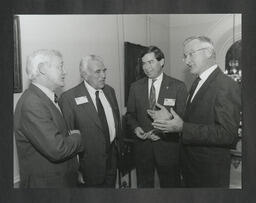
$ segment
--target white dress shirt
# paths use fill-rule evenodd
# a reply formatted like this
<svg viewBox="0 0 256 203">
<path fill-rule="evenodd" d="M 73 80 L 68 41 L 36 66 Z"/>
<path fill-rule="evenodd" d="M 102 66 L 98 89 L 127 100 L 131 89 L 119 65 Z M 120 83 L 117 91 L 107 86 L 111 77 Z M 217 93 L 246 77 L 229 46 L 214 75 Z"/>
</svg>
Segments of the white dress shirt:
<svg viewBox="0 0 256 203">
<path fill-rule="evenodd" d="M 104 109 L 108 125 L 110 138 L 110 141 L 111 143 L 114 139 L 116 135 L 116 132 L 114 119 L 113 112 L 111 106 L 108 101 L 102 90 L 97 90 L 94 88 L 88 83 L 84 80 L 84 83 L 89 93 L 94 105 L 97 111 L 96 98 L 95 92 L 98 91 L 99 91 L 99 98 L 101 102 Z"/>
<path fill-rule="evenodd" d="M 161 85 L 163 78 L 163 73 L 162 73 L 154 80 L 156 80 L 153 84 L 155 88 L 155 90 L 156 102 L 157 102 L 160 90 Z M 148 99 L 150 96 L 150 91 L 152 83 L 152 79 L 149 78 L 148 81 Z"/>
<path fill-rule="evenodd" d="M 213 71 L 217 68 L 217 64 L 216 64 L 212 66 L 199 75 L 200 79 L 201 79 L 198 84 L 195 90 L 190 102 L 192 102 L 193 99 L 196 94 L 207 79 Z"/>
</svg>

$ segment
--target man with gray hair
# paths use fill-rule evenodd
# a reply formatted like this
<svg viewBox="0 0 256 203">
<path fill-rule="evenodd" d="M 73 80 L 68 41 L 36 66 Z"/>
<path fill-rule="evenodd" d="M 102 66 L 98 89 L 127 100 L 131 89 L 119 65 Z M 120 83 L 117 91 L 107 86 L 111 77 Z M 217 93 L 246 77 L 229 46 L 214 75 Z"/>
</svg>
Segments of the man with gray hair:
<svg viewBox="0 0 256 203">
<path fill-rule="evenodd" d="M 76 186 L 78 163 L 75 155 L 83 150 L 81 143 L 81 136 L 79 130 L 74 130 L 70 131 L 66 128 L 65 123 L 59 108 L 55 100 L 55 95 L 54 91 L 59 87 L 64 87 L 65 71 L 63 65 L 62 55 L 58 51 L 52 50 L 38 50 L 28 57 L 26 71 L 31 83 L 28 89 L 21 96 L 16 106 L 14 117 L 14 128 L 19 162 L 20 176 L 20 188 L 34 188 L 69 187 Z"/>
<path fill-rule="evenodd" d="M 148 113 L 154 118 L 153 126 L 158 129 L 164 132 L 181 132 L 182 150 L 181 158 L 182 160 L 182 169 L 185 186 L 190 187 L 221 187 L 228 188 L 229 184 L 231 157 L 230 154 L 230 148 L 234 147 L 237 141 L 241 107 L 241 97 L 239 85 L 223 73 L 216 63 L 216 56 L 213 44 L 209 38 L 204 36 L 190 37 L 184 41 L 184 61 L 192 74 L 198 76 L 192 85 L 188 96 L 185 114 L 183 119 L 171 108 L 171 115 L 162 105 L 160 111 L 152 111 Z"/>
<path fill-rule="evenodd" d="M 89 55 L 81 59 L 80 66 L 80 74 L 83 82 L 71 89 L 63 93 L 59 101 L 66 123 L 71 130 L 77 128 L 79 129 L 84 140 L 84 145 L 85 151 L 79 154 L 80 168 L 81 176 L 79 180 L 81 187 L 115 187 L 117 164 L 116 138 L 118 138 L 120 133 L 120 118 L 117 100 L 114 89 L 105 83 L 107 70 L 101 57 L 94 55 Z"/>
</svg>

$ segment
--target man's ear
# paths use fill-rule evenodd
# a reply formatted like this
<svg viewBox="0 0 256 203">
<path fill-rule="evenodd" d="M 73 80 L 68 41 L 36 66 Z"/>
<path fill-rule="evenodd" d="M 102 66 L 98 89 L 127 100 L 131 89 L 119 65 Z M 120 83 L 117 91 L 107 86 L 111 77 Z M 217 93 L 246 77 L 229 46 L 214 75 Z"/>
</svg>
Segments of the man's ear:
<svg viewBox="0 0 256 203">
<path fill-rule="evenodd" d="M 160 61 L 161 66 L 163 67 L 165 62 L 164 58 L 163 57 Z"/>
<path fill-rule="evenodd" d="M 39 73 L 42 73 L 40 74 L 45 75 L 45 64 L 41 63 L 38 64 L 38 69 Z"/>
<path fill-rule="evenodd" d="M 205 50 L 205 55 L 206 53 L 207 58 L 211 58 L 211 57 L 213 53 L 213 51 L 212 50 L 208 48 L 208 49 Z"/>
<path fill-rule="evenodd" d="M 83 71 L 81 74 L 83 80 L 87 80 L 88 76 L 89 75 L 85 72 L 87 71 Z"/>
</svg>

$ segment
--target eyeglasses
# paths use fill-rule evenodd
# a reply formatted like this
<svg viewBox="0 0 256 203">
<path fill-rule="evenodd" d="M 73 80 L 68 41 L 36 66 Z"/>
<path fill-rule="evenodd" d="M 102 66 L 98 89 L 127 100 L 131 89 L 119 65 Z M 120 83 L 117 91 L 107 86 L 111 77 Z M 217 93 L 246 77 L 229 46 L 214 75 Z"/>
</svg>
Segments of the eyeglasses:
<svg viewBox="0 0 256 203">
<path fill-rule="evenodd" d="M 188 54 L 184 54 L 183 58 L 183 62 L 188 56 L 190 57 L 194 56 L 192 55 L 199 51 L 206 49 L 209 49 L 205 47 L 206 48 L 202 48 L 186 53 Z"/>
</svg>

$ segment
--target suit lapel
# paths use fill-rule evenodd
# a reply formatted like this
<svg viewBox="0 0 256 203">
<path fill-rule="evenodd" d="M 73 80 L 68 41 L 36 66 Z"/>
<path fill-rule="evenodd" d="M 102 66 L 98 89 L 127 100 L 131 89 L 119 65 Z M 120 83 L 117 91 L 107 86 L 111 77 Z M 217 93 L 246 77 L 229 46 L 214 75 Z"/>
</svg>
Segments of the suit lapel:
<svg viewBox="0 0 256 203">
<path fill-rule="evenodd" d="M 51 110 L 55 112 L 55 114 L 53 115 L 57 116 L 57 118 L 56 122 L 58 122 L 62 129 L 63 128 L 65 127 L 63 117 L 59 109 L 57 109 L 57 108 L 46 94 L 40 89 L 36 86 L 32 84 L 29 87 L 29 91 L 31 91 L 38 96 L 39 96 L 42 101 L 47 104 L 48 108 L 53 109 Z"/>
<path fill-rule="evenodd" d="M 144 104 L 147 110 L 149 107 L 149 102 L 148 87 L 148 78 L 144 78 L 144 80 L 142 82 L 140 86 L 138 86 L 140 94 L 141 94 L 141 98 L 140 96 L 142 104 Z"/>
<path fill-rule="evenodd" d="M 213 81 L 214 81 L 217 76 L 221 71 L 219 68 L 219 67 L 217 68 L 211 73 L 207 79 L 200 88 L 192 101 L 190 105 L 190 107 L 191 107 L 197 103 L 207 90 L 209 86 L 212 82 Z"/>
<path fill-rule="evenodd" d="M 165 74 L 163 74 L 163 79 L 161 84 L 158 98 L 157 103 L 162 104 L 164 104 L 164 100 L 166 95 L 168 95 L 169 87 L 169 83 Z"/>
<path fill-rule="evenodd" d="M 98 116 L 98 113 L 95 107 L 91 97 L 83 81 L 78 87 L 78 91 L 77 92 L 76 97 L 79 97 L 86 96 L 88 100 L 88 103 L 82 104 L 83 105 L 83 109 L 86 111 L 85 115 L 87 115 L 91 117 L 94 122 L 98 125 L 98 127 L 102 128 L 101 123 Z"/>
</svg>

